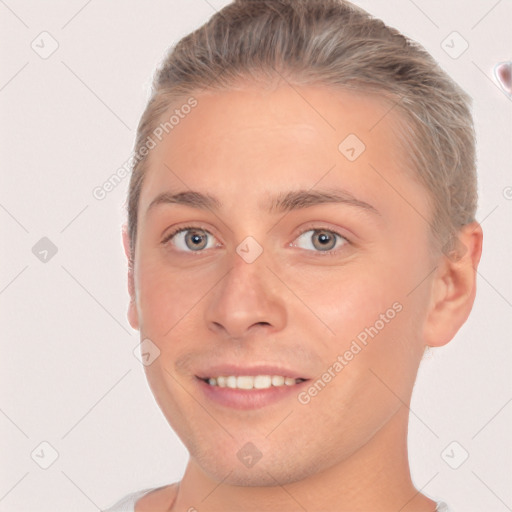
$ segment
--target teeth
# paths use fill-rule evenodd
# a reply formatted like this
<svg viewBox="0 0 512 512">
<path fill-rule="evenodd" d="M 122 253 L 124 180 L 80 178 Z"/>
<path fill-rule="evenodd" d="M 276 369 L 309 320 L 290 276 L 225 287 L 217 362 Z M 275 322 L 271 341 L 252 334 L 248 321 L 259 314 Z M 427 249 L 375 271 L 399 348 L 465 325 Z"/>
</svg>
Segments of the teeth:
<svg viewBox="0 0 512 512">
<path fill-rule="evenodd" d="M 285 378 L 281 376 L 272 376 L 272 385 L 275 386 L 281 386 L 284 384 L 285 380 Z"/>
<path fill-rule="evenodd" d="M 267 375 L 262 375 L 254 377 L 254 388 L 259 389 L 263 389 L 271 387 L 272 383 L 272 377 Z"/>
<path fill-rule="evenodd" d="M 254 385 L 254 378 L 250 376 L 238 376 L 237 379 L 237 388 L 242 389 L 252 389 Z"/>
<path fill-rule="evenodd" d="M 305 379 L 298 379 L 281 376 L 259 375 L 257 376 L 221 376 L 208 378 L 207 381 L 210 386 L 228 387 L 234 389 L 242 389 L 246 390 L 255 389 L 267 389 L 271 387 L 290 386 L 301 382 Z"/>
</svg>

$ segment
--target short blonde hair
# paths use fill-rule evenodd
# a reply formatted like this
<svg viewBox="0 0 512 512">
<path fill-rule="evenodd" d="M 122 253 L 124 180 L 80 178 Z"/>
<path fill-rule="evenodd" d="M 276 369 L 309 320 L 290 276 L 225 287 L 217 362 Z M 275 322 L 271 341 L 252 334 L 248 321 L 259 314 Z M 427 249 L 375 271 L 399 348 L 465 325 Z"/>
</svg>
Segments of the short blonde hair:
<svg viewBox="0 0 512 512">
<path fill-rule="evenodd" d="M 378 94 L 388 101 L 405 122 L 404 138 L 401 142 L 411 160 L 414 176 L 425 186 L 434 213 L 430 223 L 437 249 L 452 250 L 457 232 L 462 226 L 474 220 L 477 204 L 477 188 L 474 128 L 470 108 L 470 98 L 437 64 L 430 54 L 419 45 L 350 2 L 341 0 L 235 0 L 211 17 L 208 22 L 182 39 L 168 52 L 154 76 L 151 96 L 139 122 L 135 144 L 136 155 L 155 129 L 160 119 L 173 103 L 202 90 L 231 89 L 243 81 L 251 80 L 263 86 L 283 80 L 295 85 L 321 84 Z M 134 160 L 127 201 L 128 227 L 133 262 L 135 248 L 139 200 L 148 158 L 147 154 Z"/>
</svg>

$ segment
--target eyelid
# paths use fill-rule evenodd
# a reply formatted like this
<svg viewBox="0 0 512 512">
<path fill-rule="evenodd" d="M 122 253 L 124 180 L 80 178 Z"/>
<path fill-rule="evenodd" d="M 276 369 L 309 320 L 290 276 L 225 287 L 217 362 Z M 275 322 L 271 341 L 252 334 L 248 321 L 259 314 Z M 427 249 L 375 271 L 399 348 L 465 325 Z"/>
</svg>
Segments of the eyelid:
<svg viewBox="0 0 512 512">
<path fill-rule="evenodd" d="M 165 230 L 165 234 L 161 243 L 165 244 L 175 235 L 182 231 L 191 230 L 201 230 L 206 232 L 216 238 L 218 238 L 211 228 L 201 224 L 202 223 L 195 224 L 192 222 L 186 223 L 177 225 Z"/>
<path fill-rule="evenodd" d="M 343 238 L 350 242 L 350 236 L 348 230 L 342 228 L 338 226 L 334 226 L 327 222 L 317 221 L 310 221 L 296 230 L 292 236 L 297 237 L 306 232 L 310 230 L 314 230 L 318 231 L 323 230 L 332 232 L 337 234 Z"/>
</svg>

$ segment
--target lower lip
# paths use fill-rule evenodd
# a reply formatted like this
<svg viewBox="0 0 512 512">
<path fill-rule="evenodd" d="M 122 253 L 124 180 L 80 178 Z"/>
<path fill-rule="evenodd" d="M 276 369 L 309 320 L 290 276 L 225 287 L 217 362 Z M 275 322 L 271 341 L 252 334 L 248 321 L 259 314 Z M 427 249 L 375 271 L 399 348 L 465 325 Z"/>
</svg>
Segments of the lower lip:
<svg viewBox="0 0 512 512">
<path fill-rule="evenodd" d="M 200 379 L 196 378 L 203 392 L 207 398 L 223 406 L 235 409 L 245 410 L 254 409 L 258 409 L 272 404 L 289 397 L 296 396 L 304 386 L 308 384 L 307 380 L 291 386 L 284 385 L 282 386 L 274 386 L 264 389 L 257 389 L 247 390 L 216 386 L 212 386 Z"/>
</svg>

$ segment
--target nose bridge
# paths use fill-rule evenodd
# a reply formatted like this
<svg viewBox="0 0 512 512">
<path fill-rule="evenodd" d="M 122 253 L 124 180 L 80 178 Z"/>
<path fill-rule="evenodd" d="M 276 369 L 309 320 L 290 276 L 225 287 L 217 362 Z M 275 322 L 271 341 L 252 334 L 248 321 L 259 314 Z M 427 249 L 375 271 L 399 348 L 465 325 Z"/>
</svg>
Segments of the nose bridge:
<svg viewBox="0 0 512 512">
<path fill-rule="evenodd" d="M 211 295 L 206 312 L 206 321 L 210 329 L 219 330 L 231 337 L 242 338 L 254 325 L 265 324 L 270 329 L 282 329 L 286 320 L 286 310 L 282 295 L 278 289 L 279 284 L 266 265 L 268 260 L 263 252 L 257 255 L 251 241 L 241 242 L 229 259 L 229 269 Z"/>
<path fill-rule="evenodd" d="M 234 246 L 228 257 L 228 263 L 230 270 L 224 280 L 223 288 L 224 292 L 233 297 L 238 295 L 247 296 L 251 294 L 256 296 L 260 287 L 260 292 L 266 292 L 263 288 L 267 288 L 266 293 L 268 294 L 274 283 L 269 282 L 270 273 L 266 266 L 267 264 L 272 265 L 269 261 L 269 252 L 263 248 L 263 234 L 256 234 L 257 239 L 251 235 L 247 235 L 247 229 L 243 238 L 238 234 L 240 242 Z"/>
<path fill-rule="evenodd" d="M 225 292 L 235 296 L 239 295 L 257 299 L 259 295 L 271 295 L 271 291 L 274 283 L 269 283 L 269 272 L 266 266 L 267 258 L 262 254 L 255 258 L 250 247 L 244 254 L 244 245 L 240 244 L 230 261 L 231 269 L 227 277 L 228 279 Z"/>
</svg>

